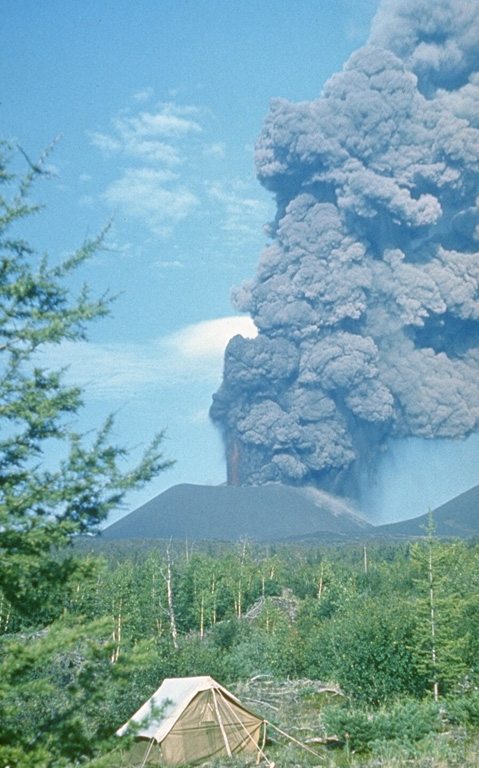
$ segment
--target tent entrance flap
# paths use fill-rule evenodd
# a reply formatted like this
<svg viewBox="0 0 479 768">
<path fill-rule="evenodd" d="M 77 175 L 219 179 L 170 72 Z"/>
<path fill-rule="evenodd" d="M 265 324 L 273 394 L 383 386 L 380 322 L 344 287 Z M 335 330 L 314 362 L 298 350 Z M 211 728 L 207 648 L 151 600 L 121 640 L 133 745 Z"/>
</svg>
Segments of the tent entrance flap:
<svg viewBox="0 0 479 768">
<path fill-rule="evenodd" d="M 122 758 L 122 765 L 132 768 L 144 768 L 147 766 L 163 766 L 159 744 L 152 738 L 147 739 L 139 737 L 128 751 L 121 752 Z"/>
</svg>

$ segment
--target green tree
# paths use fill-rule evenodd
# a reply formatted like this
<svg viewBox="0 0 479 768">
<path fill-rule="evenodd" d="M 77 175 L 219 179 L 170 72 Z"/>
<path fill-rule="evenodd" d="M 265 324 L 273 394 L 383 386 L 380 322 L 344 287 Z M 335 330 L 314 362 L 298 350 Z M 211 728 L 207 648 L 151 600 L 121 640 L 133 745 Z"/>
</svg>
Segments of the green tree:
<svg viewBox="0 0 479 768">
<path fill-rule="evenodd" d="M 179 591 L 179 610 L 186 630 L 197 629 L 203 638 L 205 629 L 216 622 L 217 610 L 217 583 L 218 579 L 214 560 L 210 556 L 202 554 L 194 554 L 189 559 L 182 575 Z"/>
<path fill-rule="evenodd" d="M 436 701 L 441 696 L 463 686 L 470 677 L 476 677 L 477 667 L 478 600 L 475 585 L 477 565 L 472 558 L 470 563 L 463 544 L 442 542 L 433 536 L 434 530 L 430 524 L 425 540 L 415 543 L 411 549 L 411 567 L 414 577 L 415 595 L 410 607 L 415 619 L 414 630 L 411 635 L 411 647 Z"/>
<path fill-rule="evenodd" d="M 118 506 L 129 489 L 138 488 L 168 466 L 161 453 L 162 434 L 157 435 L 134 466 L 129 466 L 128 451 L 112 442 L 113 418 L 109 418 L 93 437 L 78 435 L 73 423 L 83 404 L 80 388 L 65 385 L 63 370 L 51 370 L 40 364 L 41 352 L 63 341 L 85 340 L 87 324 L 109 313 L 112 297 L 93 298 L 87 286 L 74 295 L 68 287 L 73 274 L 102 246 L 102 237 L 86 241 L 75 253 L 62 262 L 52 266 L 46 256 L 40 256 L 18 233 L 23 221 L 39 212 L 40 207 L 30 201 L 33 182 L 44 174 L 45 155 L 35 166 L 27 160 L 27 170 L 21 178 L 9 172 L 13 151 L 4 143 L 0 144 L 0 597 L 25 628 L 36 630 L 21 638 L 8 638 L 8 655 L 2 655 L 2 676 L 0 680 L 0 764 L 50 766 L 53 754 L 60 761 L 62 740 L 52 737 L 60 721 L 50 718 L 38 723 L 38 735 L 30 743 L 15 724 L 15 716 L 28 717 L 28 707 L 18 708 L 11 698 L 15 680 L 28 680 L 37 644 L 41 642 L 41 667 L 35 666 L 33 691 L 48 687 L 41 677 L 51 660 L 75 641 L 75 627 L 61 631 L 61 622 L 53 632 L 48 627 L 69 608 L 71 593 L 89 566 L 75 557 L 69 545 L 76 534 L 94 531 L 111 509 Z M 71 729 L 70 748 L 78 734 L 77 760 L 83 755 L 83 744 L 88 741 L 90 752 L 95 746 L 94 732 L 86 728 L 86 742 L 72 724 L 85 713 L 74 703 L 83 701 L 75 685 L 67 707 Z M 46 755 L 31 762 L 32 750 Z M 49 642 L 39 638 L 45 630 Z M 38 705 L 33 695 L 32 710 Z M 92 678 L 98 685 L 101 675 Z M 12 745 L 12 733 L 18 742 Z"/>
<path fill-rule="evenodd" d="M 358 602 L 343 613 L 338 612 L 331 618 L 324 619 L 315 626 L 309 622 L 307 614 L 298 617 L 297 624 L 307 676 L 325 681 L 335 681 L 349 696 L 374 704 L 399 696 L 421 695 L 423 688 L 423 679 L 415 664 L 414 654 L 407 644 L 415 625 L 408 614 L 408 603 L 395 595 L 378 603 L 375 599 L 367 598 Z"/>
<path fill-rule="evenodd" d="M 125 470 L 121 465 L 128 451 L 111 442 L 113 419 L 109 418 L 92 440 L 78 435 L 72 427 L 72 418 L 83 406 L 81 390 L 64 384 L 63 371 L 51 371 L 37 364 L 42 350 L 66 340 L 84 340 L 88 323 L 109 313 L 110 297 L 92 298 L 86 286 L 73 297 L 66 286 L 68 279 L 102 244 L 101 238 L 85 242 L 72 256 L 53 267 L 17 234 L 19 222 L 40 210 L 28 198 L 33 181 L 42 173 L 42 162 L 30 168 L 21 180 L 7 172 L 8 158 L 4 145 L 0 160 L 0 183 L 7 194 L 0 197 L 0 513 L 0 588 L 15 610 L 31 615 L 31 600 L 44 605 L 46 588 L 66 579 L 72 567 L 71 558 L 51 559 L 51 551 L 68 543 L 74 534 L 94 530 L 112 508 L 120 504 L 127 490 L 140 486 L 170 464 L 163 459 L 160 449 L 162 434 L 156 436 L 137 465 Z M 67 447 L 66 454 L 52 470 L 44 460 L 55 441 Z"/>
</svg>

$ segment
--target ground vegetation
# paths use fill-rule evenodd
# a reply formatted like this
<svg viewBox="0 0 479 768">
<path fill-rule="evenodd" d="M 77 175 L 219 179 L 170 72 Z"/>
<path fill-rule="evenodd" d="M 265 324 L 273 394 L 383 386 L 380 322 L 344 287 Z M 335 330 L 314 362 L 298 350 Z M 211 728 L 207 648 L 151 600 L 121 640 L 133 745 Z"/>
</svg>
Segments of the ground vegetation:
<svg viewBox="0 0 479 768">
<path fill-rule="evenodd" d="M 103 727 L 110 733 L 127 719 L 166 677 L 209 674 L 232 689 L 273 724 L 313 748 L 321 760 L 271 729 L 268 747 L 278 765 L 384 765 L 453 766 L 459 754 L 463 765 L 475 765 L 472 758 L 479 734 L 479 670 L 477 665 L 479 628 L 477 569 L 479 544 L 473 541 L 443 541 L 428 536 L 409 542 L 360 542 L 325 546 L 259 545 L 247 541 L 232 543 L 122 542 L 117 546 L 87 537 L 75 544 L 75 556 L 86 565 L 83 573 L 57 597 L 71 626 L 101 627 L 102 644 L 93 636 L 79 637 L 75 648 L 37 662 L 36 673 L 22 665 L 10 693 L 25 690 L 41 668 L 41 680 L 48 681 L 50 708 L 63 707 L 60 686 L 73 686 L 81 703 L 89 692 L 89 673 L 101 676 L 100 700 L 82 709 L 83 726 L 89 734 Z M 5 650 L 13 638 L 28 648 L 34 628 L 10 607 L 9 627 L 2 637 L 0 647 Z M 21 714 L 33 734 L 47 725 L 34 688 Z M 435 635 L 431 634 L 430 591 L 430 557 L 432 556 L 435 604 Z M 18 727 L 19 712 L 12 708 L 11 732 Z M 97 755 L 115 746 L 115 740 L 104 742 Z"/>
</svg>

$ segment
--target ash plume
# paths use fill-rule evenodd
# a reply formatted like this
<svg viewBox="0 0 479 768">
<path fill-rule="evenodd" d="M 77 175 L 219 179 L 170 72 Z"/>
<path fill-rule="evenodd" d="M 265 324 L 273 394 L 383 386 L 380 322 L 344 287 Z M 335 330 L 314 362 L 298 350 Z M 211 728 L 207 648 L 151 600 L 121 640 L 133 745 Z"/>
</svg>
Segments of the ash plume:
<svg viewBox="0 0 479 768">
<path fill-rule="evenodd" d="M 463 439 L 479 427 L 479 3 L 475 0 L 384 0 L 373 22 L 369 44 L 353 54 L 342 71 L 327 82 L 320 98 L 311 102 L 294 103 L 273 99 L 256 147 L 256 170 L 259 181 L 276 196 L 277 214 L 267 230 L 272 242 L 262 252 L 255 277 L 233 291 L 232 302 L 236 310 L 250 314 L 259 330 L 256 339 L 233 338 L 226 349 L 223 384 L 213 398 L 211 417 L 224 433 L 230 484 L 261 484 L 274 481 L 298 485 L 309 484 L 330 492 L 358 498 L 360 475 L 375 467 L 390 438 Z"/>
</svg>

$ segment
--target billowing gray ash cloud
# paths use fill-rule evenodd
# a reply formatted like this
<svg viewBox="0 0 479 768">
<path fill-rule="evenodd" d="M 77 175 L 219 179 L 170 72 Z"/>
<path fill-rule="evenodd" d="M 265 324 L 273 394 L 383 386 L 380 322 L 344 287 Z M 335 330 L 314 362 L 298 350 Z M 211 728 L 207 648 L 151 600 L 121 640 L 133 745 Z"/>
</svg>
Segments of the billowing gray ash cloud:
<svg viewBox="0 0 479 768">
<path fill-rule="evenodd" d="M 250 314 L 259 330 L 256 339 L 233 338 L 226 349 L 223 383 L 214 397 L 210 415 L 224 432 L 230 484 L 260 484 L 271 481 L 312 486 L 357 498 L 360 475 L 373 467 L 390 439 L 408 437 L 463 439 L 479 427 L 479 5 L 477 0 L 385 0 L 375 17 L 369 44 L 353 54 L 341 73 L 331 77 L 318 101 L 303 103 L 273 100 L 256 147 L 256 168 L 259 181 L 277 196 L 277 216 L 269 228 L 272 243 L 262 252 L 255 277 L 233 291 L 234 308 Z"/>
</svg>

